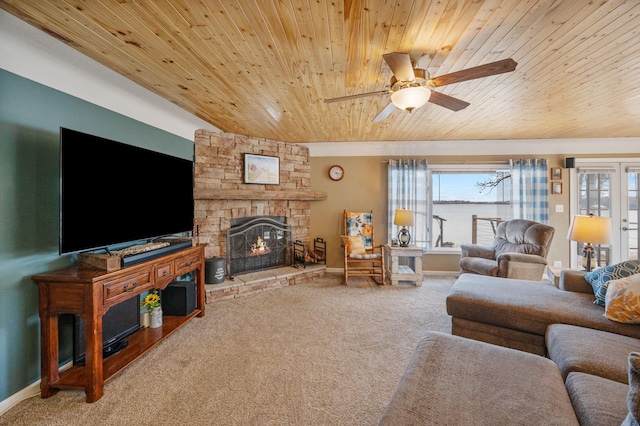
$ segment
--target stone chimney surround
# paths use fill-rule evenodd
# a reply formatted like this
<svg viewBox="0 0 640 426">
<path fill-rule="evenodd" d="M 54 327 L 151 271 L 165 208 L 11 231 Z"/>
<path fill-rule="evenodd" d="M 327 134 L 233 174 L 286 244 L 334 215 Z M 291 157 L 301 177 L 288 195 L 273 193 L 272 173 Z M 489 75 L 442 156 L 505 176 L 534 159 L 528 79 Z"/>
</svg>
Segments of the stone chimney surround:
<svg viewBox="0 0 640 426">
<path fill-rule="evenodd" d="M 307 148 L 297 144 L 205 130 L 198 130 L 195 135 L 194 196 L 195 200 L 194 233 L 196 242 L 206 244 L 205 255 L 208 258 L 216 256 L 225 257 L 226 232 L 231 225 L 231 220 L 251 216 L 284 216 L 287 223 L 293 226 L 293 239 L 309 243 L 312 239 L 310 235 L 310 201 L 326 199 L 326 193 L 311 191 L 309 152 Z M 261 155 L 276 156 L 280 158 L 280 185 L 244 184 L 244 153 Z"/>
</svg>

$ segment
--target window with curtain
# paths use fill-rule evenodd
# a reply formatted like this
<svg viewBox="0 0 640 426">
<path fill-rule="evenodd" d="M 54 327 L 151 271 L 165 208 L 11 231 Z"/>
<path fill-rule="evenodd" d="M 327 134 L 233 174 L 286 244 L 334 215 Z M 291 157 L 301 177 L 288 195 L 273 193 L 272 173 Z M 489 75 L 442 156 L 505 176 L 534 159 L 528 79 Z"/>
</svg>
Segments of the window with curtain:
<svg viewBox="0 0 640 426">
<path fill-rule="evenodd" d="M 511 160 L 508 165 L 497 162 L 493 164 L 432 165 L 427 168 L 427 160 L 388 160 L 388 239 L 396 238 L 400 227 L 393 225 L 395 209 L 408 209 L 415 212 L 415 225 L 411 228 L 412 242 L 425 250 L 433 248 L 456 248 L 465 243 L 492 244 L 497 224 L 501 221 L 517 218 L 525 218 L 543 223 L 548 223 L 548 171 L 546 159 Z"/>
<path fill-rule="evenodd" d="M 430 222 L 428 213 L 429 205 L 429 180 L 427 170 L 427 160 L 409 159 L 405 160 L 388 160 L 388 241 L 397 237 L 399 227 L 393 224 L 395 209 L 406 209 L 414 212 L 414 225 L 410 231 L 411 235 L 411 243 L 425 250 L 427 248 Z"/>
<path fill-rule="evenodd" d="M 513 218 L 526 219 L 542 223 L 547 225 L 549 219 L 548 210 L 549 181 L 548 178 L 548 167 L 546 159 L 520 159 L 510 161 L 512 187 L 511 205 Z"/>
</svg>

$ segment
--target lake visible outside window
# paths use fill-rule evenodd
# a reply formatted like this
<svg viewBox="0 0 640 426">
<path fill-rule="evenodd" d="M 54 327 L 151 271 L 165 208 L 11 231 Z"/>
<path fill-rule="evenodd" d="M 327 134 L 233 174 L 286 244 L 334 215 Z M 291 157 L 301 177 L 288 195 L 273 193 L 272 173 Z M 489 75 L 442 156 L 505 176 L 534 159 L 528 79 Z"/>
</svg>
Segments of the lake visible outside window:
<svg viewBox="0 0 640 426">
<path fill-rule="evenodd" d="M 493 169 L 468 171 L 462 170 L 438 170 L 434 166 L 431 170 L 432 215 L 433 219 L 431 233 L 431 247 L 456 248 L 463 244 L 468 244 L 474 242 L 485 245 L 491 245 L 493 241 L 497 224 L 510 218 L 511 182 L 508 170 L 501 170 Z M 476 230 L 474 234 L 474 215 L 476 224 Z"/>
</svg>

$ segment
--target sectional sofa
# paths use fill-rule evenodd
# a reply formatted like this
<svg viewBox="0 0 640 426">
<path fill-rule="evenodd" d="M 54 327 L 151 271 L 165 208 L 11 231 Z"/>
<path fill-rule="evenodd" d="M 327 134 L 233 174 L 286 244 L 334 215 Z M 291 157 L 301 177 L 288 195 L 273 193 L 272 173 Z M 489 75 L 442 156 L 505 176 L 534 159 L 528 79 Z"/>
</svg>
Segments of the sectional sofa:
<svg viewBox="0 0 640 426">
<path fill-rule="evenodd" d="M 502 279 L 472 274 L 462 274 L 454 284 L 446 301 L 447 312 L 452 318 L 452 334 L 529 352 L 543 356 L 547 354 L 545 335 L 549 325 L 557 323 L 568 324 L 640 338 L 640 325 L 616 322 L 603 317 L 604 308 L 594 303 L 594 289 L 584 278 L 585 271 L 563 270 L 557 287 L 545 281 L 530 281 L 511 279 Z"/>
<path fill-rule="evenodd" d="M 498 278 L 469 274 L 462 274 L 452 288 L 447 300 L 447 311 L 452 318 L 452 335 L 430 332 L 422 339 L 381 420 L 382 425 L 424 424 L 443 425 L 513 424 L 524 425 L 606 425 L 637 424 L 640 408 L 640 384 L 630 380 L 635 367 L 631 362 L 635 355 L 636 367 L 640 367 L 640 325 L 614 321 L 604 316 L 605 307 L 595 304 L 594 287 L 585 280 L 583 271 L 563 271 L 557 289 L 552 283 Z M 639 275 L 633 278 L 640 285 Z"/>
</svg>

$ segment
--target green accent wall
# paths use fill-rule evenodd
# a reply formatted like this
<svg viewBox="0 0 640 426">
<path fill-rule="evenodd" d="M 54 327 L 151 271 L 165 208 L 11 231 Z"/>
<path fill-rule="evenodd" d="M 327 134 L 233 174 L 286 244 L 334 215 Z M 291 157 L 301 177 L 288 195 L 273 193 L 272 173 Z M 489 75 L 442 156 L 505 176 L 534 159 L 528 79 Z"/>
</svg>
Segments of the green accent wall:
<svg viewBox="0 0 640 426">
<path fill-rule="evenodd" d="M 37 285 L 29 278 L 34 274 L 66 266 L 74 262 L 73 256 L 58 256 L 59 138 L 59 127 L 65 127 L 191 160 L 195 151 L 193 142 L 0 69 L 0 401 L 5 400 L 40 379 L 40 359 L 38 297 Z M 71 358 L 71 332 L 69 324 L 62 324 L 61 336 L 61 364 Z M 123 177 L 127 170 L 121 170 Z"/>
</svg>

